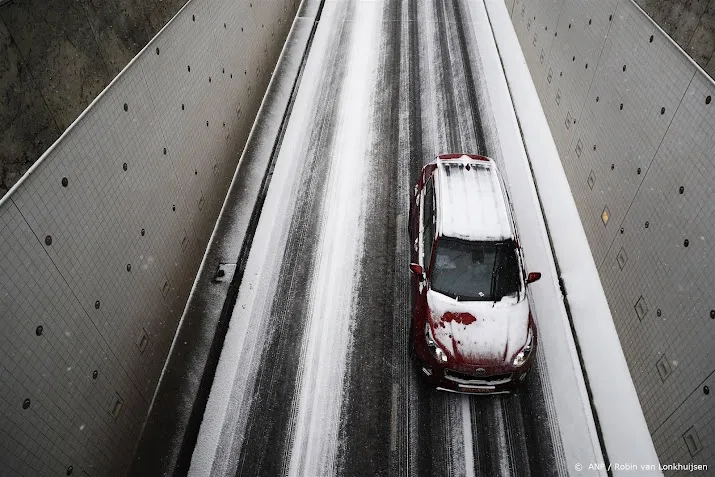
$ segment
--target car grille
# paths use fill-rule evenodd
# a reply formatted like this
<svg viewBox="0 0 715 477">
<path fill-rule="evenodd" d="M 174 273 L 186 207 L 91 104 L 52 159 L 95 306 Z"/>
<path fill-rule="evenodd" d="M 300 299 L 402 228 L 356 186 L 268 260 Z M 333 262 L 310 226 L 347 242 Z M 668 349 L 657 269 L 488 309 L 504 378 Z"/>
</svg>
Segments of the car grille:
<svg viewBox="0 0 715 477">
<path fill-rule="evenodd" d="M 481 383 L 492 383 L 505 382 L 510 380 L 512 376 L 511 373 L 495 375 L 491 376 L 476 376 L 451 370 L 445 370 L 445 378 L 455 381 L 480 382 Z"/>
</svg>

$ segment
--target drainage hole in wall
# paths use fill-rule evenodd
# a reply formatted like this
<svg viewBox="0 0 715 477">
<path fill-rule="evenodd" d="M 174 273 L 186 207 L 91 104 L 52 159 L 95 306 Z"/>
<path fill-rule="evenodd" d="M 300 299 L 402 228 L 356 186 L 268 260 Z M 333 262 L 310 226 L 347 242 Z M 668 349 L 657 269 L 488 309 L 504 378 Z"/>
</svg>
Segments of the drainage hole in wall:
<svg viewBox="0 0 715 477">
<path fill-rule="evenodd" d="M 620 234 L 623 234 L 624 232 L 624 228 L 620 228 Z"/>
<path fill-rule="evenodd" d="M 711 319 L 715 319 L 715 310 L 710 310 L 710 317 Z"/>
<path fill-rule="evenodd" d="M 622 68 L 622 71 L 625 72 L 626 70 L 626 65 L 624 64 Z"/>
<path fill-rule="evenodd" d="M 158 55 L 160 54 L 160 50 L 157 46 L 156 50 L 156 54 Z"/>
<path fill-rule="evenodd" d="M 97 379 L 98 375 L 98 370 L 94 370 L 92 374 L 92 378 L 95 379 Z"/>
<path fill-rule="evenodd" d="M 43 327 L 42 325 L 38 325 L 36 328 L 35 332 L 37 336 L 41 336 L 43 332 Z"/>
<path fill-rule="evenodd" d="M 682 194 L 684 193 L 684 186 L 680 186 L 679 189 L 679 193 Z"/>
<path fill-rule="evenodd" d="M 98 300 L 97 300 L 94 305 L 95 309 L 99 309 L 101 305 L 100 301 Z"/>
<path fill-rule="evenodd" d="M 656 314 L 659 318 L 662 314 L 662 313 L 661 309 L 657 309 Z"/>
<path fill-rule="evenodd" d="M 665 107 L 662 107 L 660 111 L 660 114 L 663 115 L 664 115 L 665 111 L 666 111 Z"/>
<path fill-rule="evenodd" d="M 166 155 L 167 155 L 167 149 L 165 148 L 163 148 L 163 154 Z"/>
<path fill-rule="evenodd" d="M 25 399 L 22 405 L 23 409 L 28 409 L 30 407 L 31 403 L 30 399 Z"/>
<path fill-rule="evenodd" d="M 71 466 L 68 466 L 66 471 L 66 475 L 69 476 L 73 473 L 73 466 L 69 465 Z"/>
<path fill-rule="evenodd" d="M 49 235 L 48 234 L 45 238 L 45 243 L 48 247 L 49 246 L 52 244 L 52 237 Z"/>
<path fill-rule="evenodd" d="M 145 229 L 141 229 L 140 234 L 142 235 L 140 236 L 145 236 Z"/>
<path fill-rule="evenodd" d="M 687 239 L 685 239 L 683 243 L 684 247 L 686 247 L 686 249 L 689 245 L 689 240 Z"/>
<path fill-rule="evenodd" d="M 61 183 L 63 187 L 67 187 L 68 185 L 68 180 L 65 176 L 63 179 L 62 177 Z"/>
<path fill-rule="evenodd" d="M 623 103 L 620 103 L 619 109 L 622 110 L 623 110 Z"/>
<path fill-rule="evenodd" d="M 710 391 L 708 386 L 707 385 L 703 387 L 703 393 L 706 395 L 708 395 Z"/>
<path fill-rule="evenodd" d="M 128 167 L 127 163 L 123 163 L 123 166 L 122 167 L 124 171 L 127 171 Z"/>
<path fill-rule="evenodd" d="M 126 268 L 127 272 L 131 272 L 132 267 L 131 264 L 127 264 Z"/>
<path fill-rule="evenodd" d="M 128 110 L 128 104 L 126 103 L 124 103 L 123 108 L 126 113 Z"/>
<path fill-rule="evenodd" d="M 709 95 L 708 95 L 705 100 L 706 105 L 707 104 L 710 104 L 711 100 L 711 96 Z"/>
<path fill-rule="evenodd" d="M 640 175 L 641 173 L 641 168 L 639 168 L 641 167 L 637 168 L 637 174 Z"/>
<path fill-rule="evenodd" d="M 646 229 L 649 228 L 649 223 L 647 220 L 644 225 L 644 226 Z"/>
<path fill-rule="evenodd" d="M 654 37 L 652 34 L 649 39 L 649 42 L 652 43 L 654 39 Z"/>
</svg>

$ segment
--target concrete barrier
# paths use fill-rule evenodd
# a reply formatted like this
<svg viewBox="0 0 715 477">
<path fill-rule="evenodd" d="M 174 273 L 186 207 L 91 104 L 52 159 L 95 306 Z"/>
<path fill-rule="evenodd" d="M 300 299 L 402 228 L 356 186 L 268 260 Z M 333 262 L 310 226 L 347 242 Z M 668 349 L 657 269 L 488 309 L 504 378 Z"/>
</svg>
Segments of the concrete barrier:
<svg viewBox="0 0 715 477">
<path fill-rule="evenodd" d="M 510 0 L 506 3 L 553 135 L 583 224 L 651 435 L 662 464 L 706 464 L 715 469 L 715 403 L 708 394 L 715 384 L 715 356 L 712 352 L 715 335 L 715 286 L 713 244 L 715 240 L 715 204 L 712 199 L 715 164 L 712 152 L 715 148 L 715 83 L 631 0 L 537 0 Z"/>
<path fill-rule="evenodd" d="M 122 475 L 126 472 L 204 251 L 265 90 L 299 4 L 294 0 L 233 1 L 229 0 L 192 0 L 165 26 L 0 202 L 0 351 L 1 415 L 0 464 L 8 476 Z"/>
</svg>

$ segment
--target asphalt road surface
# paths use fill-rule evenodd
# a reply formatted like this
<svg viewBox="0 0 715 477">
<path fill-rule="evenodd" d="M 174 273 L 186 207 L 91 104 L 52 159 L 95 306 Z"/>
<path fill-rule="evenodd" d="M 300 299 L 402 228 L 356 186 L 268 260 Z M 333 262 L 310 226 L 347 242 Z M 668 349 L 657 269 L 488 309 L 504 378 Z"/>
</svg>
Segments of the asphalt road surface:
<svg viewBox="0 0 715 477">
<path fill-rule="evenodd" d="M 425 388 L 409 355 L 408 336 L 411 305 L 407 224 L 409 195 L 422 165 L 441 152 L 463 152 L 491 155 L 497 146 L 487 99 L 482 92 L 482 74 L 467 0 L 326 1 L 282 145 L 264 212 L 261 219 L 231 326 L 251 351 L 236 351 L 235 370 L 226 374 L 231 359 L 222 357 L 214 386 L 228 387 L 226 411 L 215 413 L 221 419 L 204 425 L 189 475 L 339 475 L 528 476 L 555 475 L 554 454 L 560 447 L 549 431 L 543 378 L 537 365 L 522 393 L 493 396 L 461 396 Z M 226 346 L 235 346 L 229 335 Z"/>
</svg>

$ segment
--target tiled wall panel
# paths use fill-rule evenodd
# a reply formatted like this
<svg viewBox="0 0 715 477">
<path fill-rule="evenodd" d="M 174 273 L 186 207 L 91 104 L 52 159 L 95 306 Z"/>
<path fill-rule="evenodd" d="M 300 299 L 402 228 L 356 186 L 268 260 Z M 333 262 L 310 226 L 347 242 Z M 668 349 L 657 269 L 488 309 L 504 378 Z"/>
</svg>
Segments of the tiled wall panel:
<svg viewBox="0 0 715 477">
<path fill-rule="evenodd" d="M 193 0 L 174 18 L 49 153 L 34 171 L 0 206 L 0 430 L 0 474 L 11 476 L 46 476 L 67 475 L 112 476 L 125 474 L 207 241 L 298 5 L 293 0 L 235 1 Z"/>
<path fill-rule="evenodd" d="M 573 0 L 535 1 L 515 0 L 510 13 L 564 166 L 600 275 L 643 410 L 662 463 L 699 463 L 715 469 L 715 402 L 710 392 L 715 371 L 715 204 L 715 103 L 715 84 L 629 0 Z M 666 475 L 681 475 L 676 471 L 666 471 Z"/>
</svg>

